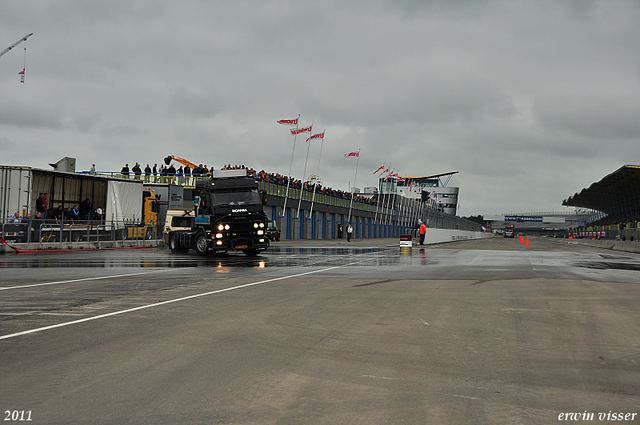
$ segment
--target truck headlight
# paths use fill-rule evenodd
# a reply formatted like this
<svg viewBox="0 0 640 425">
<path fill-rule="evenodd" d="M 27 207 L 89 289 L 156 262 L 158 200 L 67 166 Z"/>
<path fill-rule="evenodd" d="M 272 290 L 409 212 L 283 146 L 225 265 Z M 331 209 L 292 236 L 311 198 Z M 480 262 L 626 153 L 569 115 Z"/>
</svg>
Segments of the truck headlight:
<svg viewBox="0 0 640 425">
<path fill-rule="evenodd" d="M 264 235 L 264 231 L 262 230 L 258 230 L 257 233 L 257 235 Z"/>
<path fill-rule="evenodd" d="M 258 228 L 259 226 L 259 225 L 256 221 L 253 225 L 254 228 Z"/>
<path fill-rule="evenodd" d="M 230 225 L 228 224 L 226 224 L 224 228 L 226 229 L 224 230 L 229 230 L 230 229 Z"/>
<path fill-rule="evenodd" d="M 222 245 L 223 242 L 221 240 L 217 240 L 216 243 L 216 245 Z"/>
<path fill-rule="evenodd" d="M 264 228 L 264 224 L 262 221 L 260 224 L 259 222 L 259 227 L 262 228 Z"/>
<path fill-rule="evenodd" d="M 216 238 L 220 239 L 223 238 L 223 234 L 221 233 L 217 233 L 216 236 Z"/>
<path fill-rule="evenodd" d="M 220 231 L 224 230 L 224 226 L 223 224 L 219 224 L 217 227 L 218 230 Z"/>
</svg>

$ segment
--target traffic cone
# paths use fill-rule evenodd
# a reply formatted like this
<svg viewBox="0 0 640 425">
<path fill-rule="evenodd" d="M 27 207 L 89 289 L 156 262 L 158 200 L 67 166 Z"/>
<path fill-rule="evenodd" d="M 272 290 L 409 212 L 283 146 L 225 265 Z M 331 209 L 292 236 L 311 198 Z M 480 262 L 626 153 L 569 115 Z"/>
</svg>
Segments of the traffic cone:
<svg viewBox="0 0 640 425">
<path fill-rule="evenodd" d="M 529 239 L 527 235 L 526 242 L 525 246 L 527 247 L 531 246 L 529 244 Z"/>
<path fill-rule="evenodd" d="M 524 244 L 525 242 L 523 237 L 521 236 L 519 236 L 519 237 L 521 244 Z"/>
</svg>

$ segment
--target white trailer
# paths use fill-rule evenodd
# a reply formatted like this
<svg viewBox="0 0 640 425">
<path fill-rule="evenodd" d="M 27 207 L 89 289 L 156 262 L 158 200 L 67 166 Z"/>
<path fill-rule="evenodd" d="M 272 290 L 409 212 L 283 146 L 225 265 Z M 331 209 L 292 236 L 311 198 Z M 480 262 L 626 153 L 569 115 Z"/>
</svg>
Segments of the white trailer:
<svg viewBox="0 0 640 425">
<path fill-rule="evenodd" d="M 75 205 L 79 205 L 88 198 L 91 207 L 90 219 L 117 229 L 123 228 L 126 223 L 133 223 L 142 221 L 143 185 L 140 180 L 132 180 L 93 175 L 45 170 L 30 167 L 0 166 L 0 222 L 5 222 L 17 212 L 22 217 L 30 212 L 35 218 L 37 200 L 41 193 L 48 193 L 48 210 L 45 218 L 53 220 L 62 218 L 61 214 Z"/>
</svg>

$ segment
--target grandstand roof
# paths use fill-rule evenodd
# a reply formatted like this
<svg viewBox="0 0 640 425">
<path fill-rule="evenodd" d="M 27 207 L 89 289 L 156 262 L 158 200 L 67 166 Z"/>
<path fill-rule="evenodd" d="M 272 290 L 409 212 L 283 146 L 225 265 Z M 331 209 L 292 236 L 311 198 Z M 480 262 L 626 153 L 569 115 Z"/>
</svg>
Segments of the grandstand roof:
<svg viewBox="0 0 640 425">
<path fill-rule="evenodd" d="M 615 208 L 625 211 L 637 210 L 636 203 L 638 203 L 638 188 L 640 184 L 640 165 L 625 165 L 597 182 L 568 198 L 563 201 L 563 205 L 568 206 L 583 207 L 610 213 L 609 208 Z M 630 192 L 631 188 L 635 192 Z"/>
<path fill-rule="evenodd" d="M 426 176 L 398 176 L 404 178 L 417 180 L 422 179 L 436 178 L 449 175 L 457 174 L 459 172 L 457 171 L 452 171 L 454 172 L 450 172 L 432 175 Z"/>
</svg>

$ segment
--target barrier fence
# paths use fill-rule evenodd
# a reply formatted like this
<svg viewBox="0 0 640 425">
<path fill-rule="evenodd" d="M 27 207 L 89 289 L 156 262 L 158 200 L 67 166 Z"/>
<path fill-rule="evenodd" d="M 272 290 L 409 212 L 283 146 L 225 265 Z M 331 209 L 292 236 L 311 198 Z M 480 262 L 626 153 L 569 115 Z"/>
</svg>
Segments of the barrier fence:
<svg viewBox="0 0 640 425">
<path fill-rule="evenodd" d="M 31 245 L 45 245 L 87 242 L 120 242 L 127 241 L 127 245 L 135 245 L 139 242 L 147 244 L 151 241 L 158 242 L 162 237 L 162 223 L 136 223 L 132 221 L 112 221 L 104 222 L 92 220 L 37 220 L 33 219 L 29 222 L 13 223 L 5 222 L 1 224 L 0 235 L 7 243 L 25 243 Z"/>
</svg>

